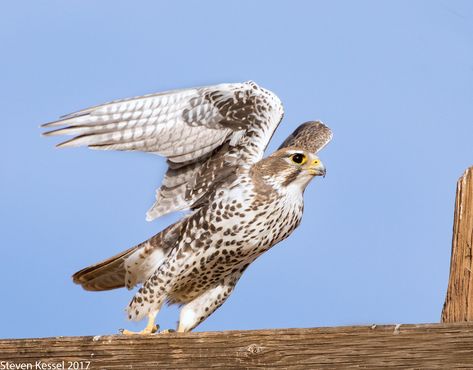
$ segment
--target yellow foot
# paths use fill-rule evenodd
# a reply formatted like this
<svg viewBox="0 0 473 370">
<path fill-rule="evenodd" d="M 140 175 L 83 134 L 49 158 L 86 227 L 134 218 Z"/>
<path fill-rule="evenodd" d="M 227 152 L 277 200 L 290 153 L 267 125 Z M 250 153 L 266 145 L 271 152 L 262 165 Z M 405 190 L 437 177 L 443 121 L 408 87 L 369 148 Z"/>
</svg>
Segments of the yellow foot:
<svg viewBox="0 0 473 370">
<path fill-rule="evenodd" d="M 156 333 L 158 330 L 158 326 L 156 325 L 151 325 L 153 326 L 148 326 L 144 329 L 141 331 L 136 332 L 127 330 L 125 329 L 120 329 L 121 334 L 126 335 L 147 335 Z"/>
<path fill-rule="evenodd" d="M 131 331 L 124 329 L 120 329 L 119 331 L 124 335 L 147 335 L 152 334 L 157 332 L 159 328 L 160 327 L 154 324 L 157 311 L 153 313 L 149 313 L 148 316 L 148 322 L 146 326 L 142 331 L 136 332 Z"/>
</svg>

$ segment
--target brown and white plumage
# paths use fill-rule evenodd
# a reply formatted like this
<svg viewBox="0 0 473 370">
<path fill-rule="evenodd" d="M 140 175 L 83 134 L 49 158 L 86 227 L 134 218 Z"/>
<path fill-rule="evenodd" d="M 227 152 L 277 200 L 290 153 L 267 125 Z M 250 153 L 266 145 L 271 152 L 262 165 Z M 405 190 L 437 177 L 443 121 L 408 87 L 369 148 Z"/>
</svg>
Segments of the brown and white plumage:
<svg viewBox="0 0 473 370">
<path fill-rule="evenodd" d="M 155 316 L 164 302 L 184 304 L 181 314 L 179 331 L 190 331 L 223 303 L 248 265 L 261 254 L 286 237 L 299 225 L 302 215 L 304 189 L 313 177 L 325 174 L 325 169 L 315 154 L 329 142 L 332 136 L 330 129 L 319 122 L 307 122 L 294 131 L 274 154 L 262 160 L 263 153 L 273 133 L 283 116 L 282 104 L 275 95 L 252 82 L 228 84 L 168 92 L 114 102 L 73 113 L 44 126 L 66 126 L 47 133 L 47 135 L 71 134 L 77 137 L 58 145 L 62 147 L 86 145 L 96 149 L 141 150 L 167 156 L 169 166 L 155 204 L 147 214 L 149 220 L 169 212 L 191 208 L 191 213 L 148 240 L 107 260 L 74 273 L 73 280 L 88 290 L 106 290 L 125 286 L 130 289 L 136 285 L 142 285 L 128 307 L 129 319 L 139 320 L 147 316 L 151 320 L 145 332 L 151 331 Z"/>
<path fill-rule="evenodd" d="M 58 145 L 60 147 L 88 146 L 93 149 L 108 150 L 127 150 L 151 152 L 164 156 L 168 159 L 169 168 L 160 187 L 157 191 L 155 203 L 147 214 L 147 219 L 151 220 L 170 212 L 188 208 L 203 195 L 213 183 L 219 181 L 224 174 L 222 169 L 232 166 L 250 165 L 261 159 L 264 151 L 274 131 L 283 117 L 283 107 L 278 97 L 271 92 L 250 81 L 243 83 L 224 84 L 213 86 L 172 91 L 116 101 L 90 108 L 67 115 L 56 121 L 42 125 L 46 127 L 61 127 L 45 133 L 45 135 L 74 135 L 75 137 Z"/>
</svg>

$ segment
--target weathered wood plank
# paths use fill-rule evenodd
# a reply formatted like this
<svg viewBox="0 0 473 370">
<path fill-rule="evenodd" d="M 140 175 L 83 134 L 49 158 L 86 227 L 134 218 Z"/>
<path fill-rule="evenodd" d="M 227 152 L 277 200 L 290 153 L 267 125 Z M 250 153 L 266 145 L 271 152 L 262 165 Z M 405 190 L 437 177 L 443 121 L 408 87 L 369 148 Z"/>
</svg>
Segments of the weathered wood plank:
<svg viewBox="0 0 473 370">
<path fill-rule="evenodd" d="M 473 167 L 470 167 L 458 181 L 457 185 L 452 244 L 452 249 L 450 269 L 450 275 L 446 298 L 442 313 L 442 322 L 450 322 L 473 321 L 473 261 L 472 257 L 473 235 Z"/>
<path fill-rule="evenodd" d="M 78 361 L 84 368 L 90 360 L 90 369 L 145 369 L 247 368 L 316 369 L 323 368 L 382 368 L 388 366 L 399 368 L 423 368 L 434 369 L 473 368 L 473 323 L 456 323 L 452 324 L 441 324 L 371 326 L 327 328 L 242 331 L 152 335 L 140 337 L 114 336 L 90 337 L 61 337 L 57 338 L 0 340 L 0 367 L 8 361 L 10 365 L 31 364 L 33 369 L 37 360 L 51 365 L 64 363 L 67 369 L 68 361 Z"/>
</svg>

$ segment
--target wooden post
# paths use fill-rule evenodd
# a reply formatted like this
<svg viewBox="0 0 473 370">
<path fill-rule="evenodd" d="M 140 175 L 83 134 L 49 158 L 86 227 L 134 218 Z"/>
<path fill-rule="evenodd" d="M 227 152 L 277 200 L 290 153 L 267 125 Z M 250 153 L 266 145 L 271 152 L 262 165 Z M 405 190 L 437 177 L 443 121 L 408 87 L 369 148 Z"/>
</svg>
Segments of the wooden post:
<svg viewBox="0 0 473 370">
<path fill-rule="evenodd" d="M 301 329 L 287 329 L 198 333 L 179 333 L 138 336 L 126 336 L 66 337 L 35 339 L 0 339 L 0 369 L 108 369 L 274 369 L 304 370 L 309 369 L 381 369 L 386 368 L 409 369 L 440 369 L 473 368 L 473 322 L 447 324 L 391 325 Z"/>
<path fill-rule="evenodd" d="M 454 217 L 452 248 L 449 283 L 441 320 L 446 323 L 465 321 L 473 321 L 473 260 L 472 256 L 473 236 L 473 167 L 469 167 L 457 183 L 456 197 Z"/>
</svg>

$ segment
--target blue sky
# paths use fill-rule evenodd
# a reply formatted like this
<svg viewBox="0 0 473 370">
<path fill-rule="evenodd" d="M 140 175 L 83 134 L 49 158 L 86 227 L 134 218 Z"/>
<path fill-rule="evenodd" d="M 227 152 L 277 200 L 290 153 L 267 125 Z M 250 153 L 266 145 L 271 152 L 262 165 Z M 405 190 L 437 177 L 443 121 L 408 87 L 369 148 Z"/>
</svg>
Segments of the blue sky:
<svg viewBox="0 0 473 370">
<path fill-rule="evenodd" d="M 71 283 L 72 272 L 145 240 L 179 217 L 175 214 L 148 224 L 144 218 L 164 171 L 164 159 L 142 153 L 100 152 L 83 149 L 54 149 L 55 139 L 40 137 L 39 125 L 72 111 L 114 99 L 170 89 L 251 79 L 278 94 L 285 104 L 286 116 L 267 151 L 273 151 L 299 123 L 319 118 L 334 130 L 334 141 L 319 154 L 329 171 L 326 179 L 316 179 L 305 192 L 305 216 L 298 231 L 257 260 L 245 273 L 231 298 L 197 330 L 216 330 L 347 325 L 352 324 L 438 322 L 448 278 L 455 181 L 473 161 L 473 2 L 469 1 L 204 1 L 41 1 L 4 2 L 0 16 L 2 136 L 0 151 L 0 240 L 2 259 L 0 337 L 113 334 L 120 328 L 140 329 L 144 325 L 126 322 L 123 310 L 133 293 L 123 290 L 92 294 Z M 176 326 L 177 309 L 165 308 L 157 318 L 163 329 Z"/>
</svg>

